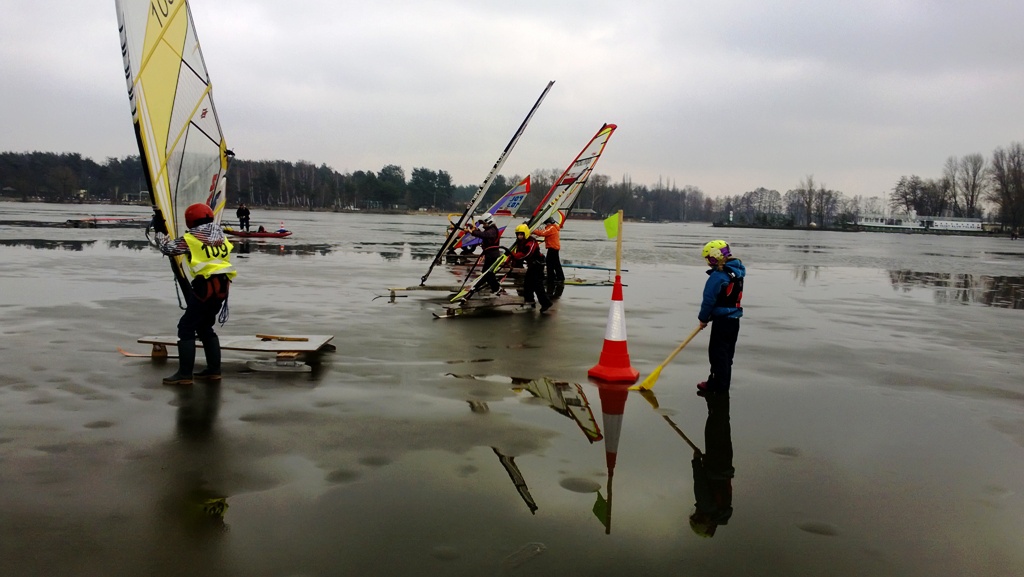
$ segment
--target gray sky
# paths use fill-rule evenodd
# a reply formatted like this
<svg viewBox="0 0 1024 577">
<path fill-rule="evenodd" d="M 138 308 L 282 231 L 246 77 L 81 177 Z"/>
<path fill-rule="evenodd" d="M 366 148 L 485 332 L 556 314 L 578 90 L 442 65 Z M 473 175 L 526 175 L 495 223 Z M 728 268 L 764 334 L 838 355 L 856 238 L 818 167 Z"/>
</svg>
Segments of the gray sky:
<svg viewBox="0 0 1024 577">
<path fill-rule="evenodd" d="M 695 185 L 711 196 L 739 194 L 761 186 L 785 193 L 807 176 L 848 196 L 886 194 L 902 174 L 937 178 L 947 157 L 981 152 L 987 159 L 995 148 L 1024 140 L 1024 3 L 1019 0 L 805 2 L 764 0 L 585 0 L 361 0 L 193 0 L 192 8 L 228 144 L 241 159 L 306 160 L 342 171 L 379 170 L 386 164 L 448 171 L 457 184 L 479 184 L 549 79 L 557 81 L 502 171 L 508 175 L 565 167 L 605 121 L 619 126 L 596 170 L 616 181 L 627 175 L 637 184 Z M 113 0 L 0 0 L 0 151 L 79 152 L 100 162 L 109 156 L 137 154 L 123 74 Z"/>
</svg>

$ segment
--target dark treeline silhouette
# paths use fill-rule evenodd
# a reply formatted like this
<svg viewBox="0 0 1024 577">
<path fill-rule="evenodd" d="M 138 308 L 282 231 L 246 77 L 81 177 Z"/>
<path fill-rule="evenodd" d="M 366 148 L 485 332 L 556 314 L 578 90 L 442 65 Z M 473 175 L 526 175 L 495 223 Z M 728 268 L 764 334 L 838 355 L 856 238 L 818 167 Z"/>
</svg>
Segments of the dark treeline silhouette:
<svg viewBox="0 0 1024 577">
<path fill-rule="evenodd" d="M 886 209 L 915 212 L 920 216 L 984 217 L 983 201 L 994 209 L 987 216 L 1012 230 L 1024 227 L 1024 142 L 997 148 L 989 160 L 979 154 L 947 158 L 941 178 L 927 179 L 914 175 L 901 177 L 890 192 L 877 197 L 848 197 L 819 183 L 810 174 L 785 193 L 760 187 L 741 194 L 710 199 L 698 187 L 687 185 L 680 188 L 674 184 L 634 185 L 628 175 L 615 183 L 607 175 L 593 174 L 574 206 L 577 216 L 603 217 L 622 208 L 627 219 L 655 221 L 712 221 L 750 226 L 778 227 L 849 228 L 863 214 L 879 214 Z M 256 207 L 324 210 L 416 211 L 460 212 L 480 185 L 456 185 L 446 171 L 415 167 L 408 176 L 402 167 L 390 164 L 376 170 L 340 173 L 325 164 L 306 162 L 234 160 L 228 175 L 228 202 L 232 207 L 241 201 Z M 75 153 L 5 152 L 0 153 L 0 193 L 2 197 L 49 202 L 149 202 L 140 157 L 108 158 L 101 164 Z M 529 214 L 562 172 L 557 169 L 538 169 L 531 174 L 533 191 L 519 214 Z M 486 195 L 484 207 L 520 181 L 521 175 L 497 176 Z"/>
<path fill-rule="evenodd" d="M 325 210 L 413 211 L 422 209 L 446 212 L 461 212 L 480 184 L 456 185 L 446 171 L 415 167 L 408 177 L 402 167 L 388 164 L 378 171 L 338 172 L 325 164 L 317 165 L 304 161 L 257 161 L 234 159 L 228 174 L 228 206 L 242 202 L 256 207 Z M 101 164 L 75 153 L 24 153 L 0 152 L 0 188 L 4 197 L 35 201 L 68 203 L 73 202 L 150 203 L 140 157 L 109 158 Z M 697 187 L 658 184 L 654 186 L 634 185 L 627 177 L 614 184 L 607 175 L 593 174 L 573 208 L 578 213 L 601 217 L 622 209 L 628 218 L 658 221 L 710 221 L 714 203 Z M 519 214 L 529 214 L 562 172 L 557 169 L 541 169 L 531 173 L 532 191 Z M 485 206 L 518 183 L 523 175 L 497 175 L 485 197 Z"/>
</svg>

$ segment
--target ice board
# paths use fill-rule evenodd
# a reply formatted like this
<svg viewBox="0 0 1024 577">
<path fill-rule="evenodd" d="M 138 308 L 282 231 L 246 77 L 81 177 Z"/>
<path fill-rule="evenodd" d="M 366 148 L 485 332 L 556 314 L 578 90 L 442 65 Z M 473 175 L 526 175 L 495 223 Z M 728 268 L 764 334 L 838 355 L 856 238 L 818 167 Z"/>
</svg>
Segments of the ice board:
<svg viewBox="0 0 1024 577">
<path fill-rule="evenodd" d="M 300 355 L 333 351 L 337 348 L 330 343 L 334 335 L 281 335 L 258 334 L 238 336 L 219 335 L 221 350 L 275 353 L 276 357 L 273 361 L 247 361 L 247 366 L 253 370 L 266 371 L 309 372 L 312 367 L 297 360 Z M 118 349 L 127 356 L 149 356 L 155 359 L 170 357 L 166 348 L 177 345 L 177 336 L 146 336 L 138 339 L 138 343 L 152 344 L 152 351 L 150 355 L 138 355 Z M 197 348 L 203 348 L 200 340 L 196 342 Z"/>
<path fill-rule="evenodd" d="M 309 353 L 324 350 L 333 350 L 333 346 L 328 343 L 335 337 L 331 335 L 258 335 L 219 335 L 220 346 L 222 350 L 250 351 L 280 353 Z M 178 341 L 177 336 L 145 336 L 138 339 L 139 343 L 165 346 L 176 346 Z M 202 342 L 197 339 L 196 346 L 202 348 Z"/>
</svg>

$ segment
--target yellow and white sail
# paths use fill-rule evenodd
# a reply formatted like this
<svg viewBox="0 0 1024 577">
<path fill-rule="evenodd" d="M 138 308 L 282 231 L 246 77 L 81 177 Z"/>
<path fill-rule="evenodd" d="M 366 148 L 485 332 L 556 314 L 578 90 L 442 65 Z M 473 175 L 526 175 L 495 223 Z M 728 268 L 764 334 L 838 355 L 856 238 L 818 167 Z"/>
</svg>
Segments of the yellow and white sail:
<svg viewBox="0 0 1024 577">
<path fill-rule="evenodd" d="M 179 236 L 186 231 L 184 211 L 191 204 L 204 203 L 210 206 L 218 223 L 225 204 L 226 174 L 230 156 L 213 102 L 210 79 L 201 51 L 188 2 L 184 0 L 115 0 L 128 93 L 141 157 L 145 167 L 151 198 L 157 217 L 163 219 L 169 234 Z M 179 279 L 186 279 L 180 257 L 175 260 L 175 272 Z"/>
</svg>

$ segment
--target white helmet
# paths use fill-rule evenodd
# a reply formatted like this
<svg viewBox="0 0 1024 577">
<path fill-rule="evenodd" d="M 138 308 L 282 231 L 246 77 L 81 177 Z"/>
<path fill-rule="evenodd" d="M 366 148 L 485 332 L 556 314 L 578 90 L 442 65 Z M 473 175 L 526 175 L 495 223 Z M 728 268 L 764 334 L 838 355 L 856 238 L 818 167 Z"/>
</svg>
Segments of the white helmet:
<svg viewBox="0 0 1024 577">
<path fill-rule="evenodd" d="M 479 221 L 485 225 L 490 224 L 493 222 L 493 218 L 491 214 L 485 212 L 480 216 Z"/>
</svg>

